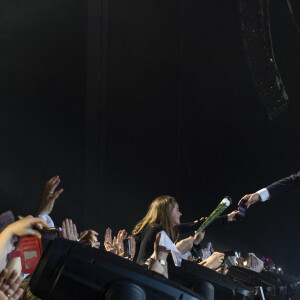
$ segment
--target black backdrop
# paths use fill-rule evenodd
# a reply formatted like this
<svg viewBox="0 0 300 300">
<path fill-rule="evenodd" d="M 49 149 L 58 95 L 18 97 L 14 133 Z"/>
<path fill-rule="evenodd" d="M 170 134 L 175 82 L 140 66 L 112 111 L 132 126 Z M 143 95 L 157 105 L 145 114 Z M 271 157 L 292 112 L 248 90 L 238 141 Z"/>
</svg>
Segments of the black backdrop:
<svg viewBox="0 0 300 300">
<path fill-rule="evenodd" d="M 237 1 L 153 0 L 90 0 L 85 2 L 77 0 L 25 1 L 11 0 L 0 3 L 1 46 L 0 51 L 0 126 L 1 130 L 0 191 L 2 210 L 12 209 L 16 215 L 34 214 L 38 206 L 45 181 L 53 175 L 60 174 L 65 191 L 57 202 L 52 215 L 58 225 L 65 217 L 71 217 L 80 229 L 95 228 L 103 237 L 105 227 L 130 230 L 143 215 L 152 199 L 161 194 L 171 194 L 178 198 L 183 215 L 182 221 L 189 221 L 209 214 L 225 195 L 230 195 L 236 203 L 244 194 L 253 192 L 276 180 L 299 170 L 299 67 L 300 38 L 292 24 L 284 0 L 272 3 L 271 12 L 276 58 L 290 97 L 289 111 L 270 122 L 267 117 L 265 109 L 253 89 L 243 51 L 238 20 Z M 300 250 L 299 233 L 299 189 L 273 201 L 255 206 L 249 210 L 247 222 L 227 229 L 208 230 L 205 241 L 213 240 L 216 249 L 237 249 L 271 257 L 279 265 L 295 274 L 299 274 L 300 263 L 297 257 Z"/>
</svg>

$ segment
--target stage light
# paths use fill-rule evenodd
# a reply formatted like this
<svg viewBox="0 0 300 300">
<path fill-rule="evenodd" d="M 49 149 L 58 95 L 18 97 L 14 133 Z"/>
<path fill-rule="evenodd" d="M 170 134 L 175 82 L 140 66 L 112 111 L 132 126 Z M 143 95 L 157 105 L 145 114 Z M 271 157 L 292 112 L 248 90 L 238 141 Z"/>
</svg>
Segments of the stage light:
<svg viewBox="0 0 300 300">
<path fill-rule="evenodd" d="M 269 0 L 240 0 L 239 5 L 240 22 L 244 45 L 244 48 L 252 78 L 255 88 L 259 96 L 266 107 L 269 118 L 272 119 L 287 110 L 289 99 L 282 81 L 280 73 L 277 66 L 274 54 L 270 22 L 269 6 L 270 2 Z"/>
</svg>

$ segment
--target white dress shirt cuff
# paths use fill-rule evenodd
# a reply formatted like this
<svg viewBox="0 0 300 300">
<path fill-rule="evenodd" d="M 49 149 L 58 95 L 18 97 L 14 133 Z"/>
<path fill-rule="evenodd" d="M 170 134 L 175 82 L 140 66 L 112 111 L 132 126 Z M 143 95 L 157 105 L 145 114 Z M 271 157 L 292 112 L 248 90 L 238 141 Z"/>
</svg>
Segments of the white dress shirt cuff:
<svg viewBox="0 0 300 300">
<path fill-rule="evenodd" d="M 47 214 L 42 214 L 37 217 L 39 217 L 43 219 L 47 224 L 49 227 L 55 227 L 54 223 L 51 217 Z"/>
<path fill-rule="evenodd" d="M 270 195 L 269 191 L 265 188 L 264 188 L 260 190 L 255 193 L 259 194 L 260 197 L 262 202 L 264 202 L 270 199 Z"/>
</svg>

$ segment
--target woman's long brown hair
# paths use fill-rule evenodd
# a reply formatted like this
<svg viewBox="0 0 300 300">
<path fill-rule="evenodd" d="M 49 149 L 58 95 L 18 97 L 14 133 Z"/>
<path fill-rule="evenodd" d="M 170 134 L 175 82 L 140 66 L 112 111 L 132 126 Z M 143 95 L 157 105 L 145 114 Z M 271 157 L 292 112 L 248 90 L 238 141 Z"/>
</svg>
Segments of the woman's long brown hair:
<svg viewBox="0 0 300 300">
<path fill-rule="evenodd" d="M 133 231 L 133 234 L 136 235 L 140 233 L 143 228 L 147 225 L 154 227 L 161 227 L 167 234 L 174 243 L 179 235 L 177 226 L 174 226 L 171 213 L 177 202 L 175 198 L 167 195 L 163 195 L 165 196 L 160 196 L 155 199 L 151 204 L 146 215 L 142 220 L 138 222 Z"/>
</svg>

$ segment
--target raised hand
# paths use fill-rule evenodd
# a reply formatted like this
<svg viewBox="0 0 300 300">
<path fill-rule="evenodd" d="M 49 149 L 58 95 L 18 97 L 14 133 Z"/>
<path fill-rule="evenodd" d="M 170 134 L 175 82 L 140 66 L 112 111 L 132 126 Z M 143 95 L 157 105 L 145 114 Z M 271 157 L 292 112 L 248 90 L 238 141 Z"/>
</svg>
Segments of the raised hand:
<svg viewBox="0 0 300 300">
<path fill-rule="evenodd" d="M 40 207 L 38 211 L 38 215 L 45 214 L 50 214 L 53 208 L 55 201 L 60 195 L 63 191 L 63 189 L 62 188 L 56 191 L 56 189 L 60 183 L 60 179 L 58 175 L 53 177 L 47 182 L 46 183 L 41 202 Z"/>
<path fill-rule="evenodd" d="M 61 236 L 66 239 L 73 241 L 77 241 L 78 239 L 78 235 L 76 225 L 74 224 L 73 223 L 71 219 L 66 219 L 66 220 L 62 222 L 62 229 Z"/>
<path fill-rule="evenodd" d="M 114 237 L 113 242 L 114 247 L 117 249 L 117 252 L 119 256 L 123 256 L 124 254 L 124 242 L 123 242 L 127 237 L 127 233 L 124 229 L 119 231 L 117 237 Z"/>
<path fill-rule="evenodd" d="M 164 247 L 160 245 L 159 245 L 161 234 L 162 233 L 158 233 L 156 237 L 156 239 L 154 245 L 154 251 L 152 257 L 155 259 L 162 259 L 166 260 L 168 255 L 171 252 Z"/>
<path fill-rule="evenodd" d="M 0 274 L 0 300 L 5 300 L 9 299 L 11 300 L 15 300 L 19 299 L 22 295 L 24 291 L 22 288 L 19 288 L 23 280 L 23 276 L 18 276 L 16 271 L 13 271 L 9 277 L 4 281 L 5 277 L 7 276 L 8 272 L 5 268 Z"/>
<path fill-rule="evenodd" d="M 107 244 L 107 246 L 112 246 L 113 241 L 112 240 L 112 230 L 108 227 L 105 232 L 104 242 L 105 248 Z"/>
<path fill-rule="evenodd" d="M 170 252 L 164 247 L 160 245 L 159 245 L 161 234 L 162 233 L 158 233 L 156 237 L 156 239 L 154 243 L 154 251 L 151 257 L 153 260 L 149 262 L 148 268 L 151 270 L 161 274 L 168 278 L 168 270 L 167 265 L 163 265 L 158 261 L 161 260 L 167 261 L 167 257 Z"/>
<path fill-rule="evenodd" d="M 97 248 L 97 250 L 100 246 L 100 242 L 98 242 L 98 237 L 97 239 L 98 233 L 96 231 L 89 229 L 90 230 L 86 230 L 80 233 L 79 240 L 81 242 L 89 245 L 94 248 Z"/>
<path fill-rule="evenodd" d="M 107 228 L 105 233 L 104 242 L 104 246 L 106 250 L 106 251 L 111 252 L 115 254 L 118 254 L 118 251 L 113 242 L 112 235 L 112 230 L 109 228 Z"/>
</svg>

